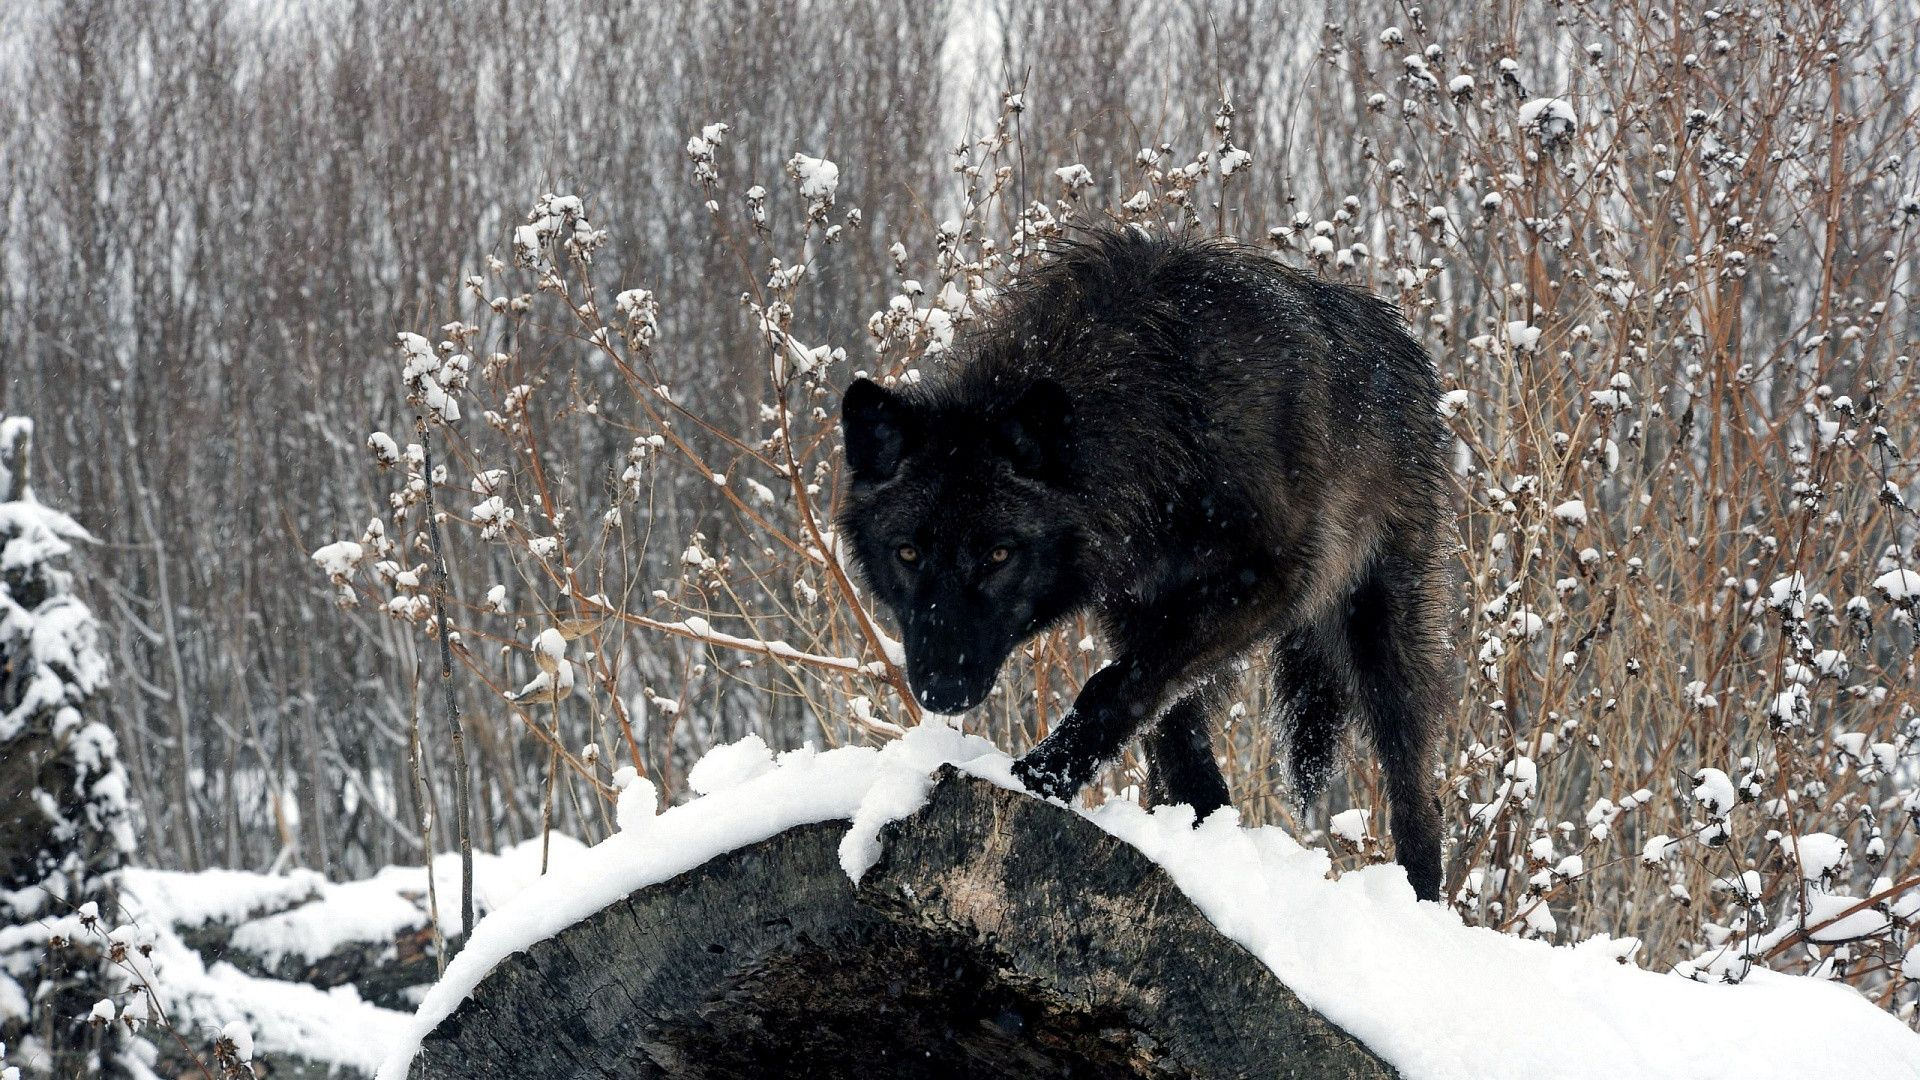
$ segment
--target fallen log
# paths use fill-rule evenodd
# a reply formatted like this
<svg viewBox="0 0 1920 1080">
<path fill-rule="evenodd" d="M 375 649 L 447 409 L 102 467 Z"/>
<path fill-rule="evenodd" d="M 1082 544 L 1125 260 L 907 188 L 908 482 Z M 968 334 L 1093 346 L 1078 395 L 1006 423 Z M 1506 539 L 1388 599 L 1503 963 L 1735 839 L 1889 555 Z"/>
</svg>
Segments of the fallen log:
<svg viewBox="0 0 1920 1080">
<path fill-rule="evenodd" d="M 985 741 L 931 721 L 882 746 L 774 752 L 756 737 L 713 749 L 687 776 L 697 798 L 661 813 L 646 781 L 629 777 L 617 806 L 618 830 L 570 864 L 532 882 L 480 923 L 382 1059 L 378 1080 L 514 1076 L 623 1077 L 1371 1077 L 1599 1080 L 1695 1076 L 1704 1060 L 1728 1076 L 1829 1076 L 1840 1053 L 1849 1078 L 1920 1079 L 1920 1036 L 1847 986 L 1756 970 L 1739 984 L 1711 984 L 1635 967 L 1636 941 L 1597 935 L 1564 947 L 1468 925 L 1451 909 L 1417 900 L 1398 866 L 1370 866 L 1335 875 L 1331 858 L 1273 827 L 1246 828 L 1229 812 L 1195 827 L 1187 807 L 1144 808 L 1120 799 L 1073 811 L 1014 790 L 1010 759 Z"/>
<path fill-rule="evenodd" d="M 334 884 L 308 870 L 280 876 L 217 869 L 196 874 L 130 867 L 123 878 L 132 911 L 153 924 L 166 926 L 209 967 L 223 962 L 250 976 L 329 989 L 351 985 L 365 1002 L 390 1010 L 410 1010 L 420 989 L 433 982 L 438 970 L 432 927 L 421 888 L 411 889 L 411 873 L 401 883 L 388 874 L 368 881 Z"/>
<path fill-rule="evenodd" d="M 946 769 L 921 811 L 881 829 L 879 861 L 853 885 L 836 854 L 846 825 L 834 822 L 797 826 L 632 894 L 500 964 L 426 1037 L 408 1075 L 439 1080 L 509 1076 L 691 1078 L 787 1075 L 818 1077 L 1390 1077 L 1396 1073 L 1359 1042 L 1310 1009 L 1252 954 L 1217 932 L 1156 864 L 1076 814 Z"/>
</svg>

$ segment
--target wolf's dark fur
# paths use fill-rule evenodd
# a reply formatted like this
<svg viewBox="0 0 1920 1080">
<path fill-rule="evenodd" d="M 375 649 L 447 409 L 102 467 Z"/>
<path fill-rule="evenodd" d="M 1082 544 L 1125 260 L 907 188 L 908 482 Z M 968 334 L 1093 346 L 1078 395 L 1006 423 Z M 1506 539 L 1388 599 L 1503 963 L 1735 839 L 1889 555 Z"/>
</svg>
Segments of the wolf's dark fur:
<svg viewBox="0 0 1920 1080">
<path fill-rule="evenodd" d="M 925 381 L 893 391 L 861 379 L 846 392 L 842 417 L 851 482 L 841 524 L 868 585 L 900 621 L 911 690 L 928 709 L 955 713 L 979 704 L 1013 647 L 1081 609 L 1096 613 L 1116 660 L 1086 681 L 1072 710 L 1015 768 L 1031 789 L 1068 798 L 1137 735 L 1144 735 L 1152 798 L 1210 812 L 1229 799 L 1207 733 L 1235 661 L 1253 649 L 1269 649 L 1276 709 L 1288 728 L 1295 785 L 1308 798 L 1324 786 L 1350 716 L 1361 720 L 1385 767 L 1397 853 L 1420 897 L 1437 898 L 1441 879 L 1440 827 L 1432 768 L 1450 696 L 1444 557 L 1450 535 L 1437 381 L 1430 361 L 1389 306 L 1367 293 L 1313 278 L 1240 246 L 1107 230 L 1083 234 L 1012 286 L 955 360 L 933 366 Z"/>
</svg>

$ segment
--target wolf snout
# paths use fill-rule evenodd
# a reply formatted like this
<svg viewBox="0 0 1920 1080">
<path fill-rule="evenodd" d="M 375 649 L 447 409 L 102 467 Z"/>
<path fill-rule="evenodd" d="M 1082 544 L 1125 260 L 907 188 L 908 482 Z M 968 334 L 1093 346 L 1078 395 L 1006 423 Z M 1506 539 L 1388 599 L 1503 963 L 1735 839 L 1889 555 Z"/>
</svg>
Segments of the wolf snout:
<svg viewBox="0 0 1920 1080">
<path fill-rule="evenodd" d="M 957 678 L 919 682 L 908 676 L 908 683 L 914 692 L 914 700 L 920 701 L 920 707 L 928 711 L 950 715 L 967 711 L 987 698 L 987 691 L 992 686 L 970 686 Z"/>
<path fill-rule="evenodd" d="M 931 712 L 946 715 L 963 713 L 977 706 L 985 695 L 973 695 L 951 687 L 915 688 L 915 698 L 923 708 Z"/>
<path fill-rule="evenodd" d="M 909 686 L 917 702 L 925 709 L 947 715 L 962 713 L 979 705 L 990 691 L 998 669 L 968 662 L 965 654 L 942 661 L 913 663 L 910 656 L 907 673 Z"/>
</svg>

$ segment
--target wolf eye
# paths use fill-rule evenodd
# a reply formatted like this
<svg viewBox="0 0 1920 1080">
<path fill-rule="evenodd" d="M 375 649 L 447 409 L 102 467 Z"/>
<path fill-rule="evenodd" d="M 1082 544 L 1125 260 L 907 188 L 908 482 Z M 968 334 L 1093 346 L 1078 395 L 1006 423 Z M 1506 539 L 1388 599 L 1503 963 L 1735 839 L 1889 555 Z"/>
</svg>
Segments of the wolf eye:
<svg viewBox="0 0 1920 1080">
<path fill-rule="evenodd" d="M 919 555 L 917 548 L 910 544 L 900 546 L 897 550 L 897 555 L 901 562 L 911 564 L 917 562 Z"/>
<path fill-rule="evenodd" d="M 1007 562 L 1013 552 L 1006 546 L 1001 546 L 997 546 L 990 551 L 989 558 L 990 562 L 997 564 L 1001 564 Z"/>
</svg>

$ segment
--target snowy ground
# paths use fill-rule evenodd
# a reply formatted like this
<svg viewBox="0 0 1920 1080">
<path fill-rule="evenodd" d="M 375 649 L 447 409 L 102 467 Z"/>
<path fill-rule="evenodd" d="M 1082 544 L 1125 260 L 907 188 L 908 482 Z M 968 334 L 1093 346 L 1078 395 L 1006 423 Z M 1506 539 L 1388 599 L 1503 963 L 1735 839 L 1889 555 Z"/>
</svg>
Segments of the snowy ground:
<svg viewBox="0 0 1920 1080">
<path fill-rule="evenodd" d="M 429 925 L 427 871 L 421 867 L 389 867 L 367 880 L 334 885 L 310 870 L 274 876 L 219 869 L 187 873 L 131 868 L 124 872 L 122 896 L 133 942 L 151 944 L 150 955 L 129 954 L 153 988 L 169 1025 L 193 1039 L 237 1022 L 251 1034 L 256 1050 L 268 1059 L 289 1056 L 371 1075 L 408 1030 L 408 1014 L 370 1004 L 351 984 L 322 989 L 295 978 L 276 979 L 206 955 L 225 955 L 255 968 L 300 970 L 348 950 L 367 949 L 376 961 L 393 959 L 393 942 Z M 475 861 L 476 905 L 483 912 L 499 909 L 540 876 L 541 843 L 536 838 L 497 855 L 479 854 Z M 443 855 L 434 862 L 441 926 L 447 934 L 458 931 L 460 864 L 456 855 Z M 549 867 L 557 869 L 581 860 L 586 848 L 568 836 L 553 836 Z M 213 937 L 225 943 L 204 952 L 191 941 Z"/>
<path fill-rule="evenodd" d="M 1409 1078 L 1622 1078 L 1773 1077 L 1920 1078 L 1920 1037 L 1844 985 L 1757 971 L 1740 985 L 1710 985 L 1631 966 L 1632 942 L 1597 940 L 1562 948 L 1467 926 L 1442 906 L 1416 902 L 1398 866 L 1377 866 L 1328 880 L 1329 859 L 1275 828 L 1243 829 L 1230 814 L 1216 815 L 1196 830 L 1182 807 L 1152 813 L 1114 801 L 1084 815 L 1159 863 L 1217 927 L 1268 964 L 1303 1000 L 1358 1037 Z M 500 961 L 637 889 L 691 869 L 712 856 L 807 822 L 850 820 L 841 864 L 855 880 L 875 861 L 880 826 L 922 806 L 935 769 L 944 762 L 1011 789 L 1010 760 L 986 742 L 931 722 L 881 749 L 800 750 L 775 758 L 757 738 L 716 749 L 690 777 L 702 797 L 655 817 L 651 787 L 635 780 L 621 800 L 621 832 L 521 891 L 476 927 L 474 936 L 396 1039 L 379 1076 L 400 1080 L 420 1042 Z"/>
</svg>

